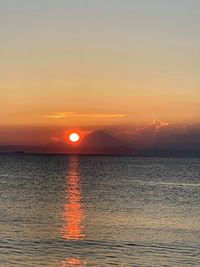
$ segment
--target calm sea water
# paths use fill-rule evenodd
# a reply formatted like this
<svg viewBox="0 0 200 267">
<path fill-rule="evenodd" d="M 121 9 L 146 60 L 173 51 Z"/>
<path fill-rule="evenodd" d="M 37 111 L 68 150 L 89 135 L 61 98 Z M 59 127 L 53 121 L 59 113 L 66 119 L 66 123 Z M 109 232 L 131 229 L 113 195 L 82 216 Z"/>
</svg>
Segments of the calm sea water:
<svg viewBox="0 0 200 267">
<path fill-rule="evenodd" d="M 120 266 L 200 266 L 200 159 L 146 158 L 88 156 L 24 155 L 0 155 L 0 229 L 1 233 L 0 250 L 0 267 L 17 266 L 22 267 L 43 266 L 53 267 Z"/>
</svg>

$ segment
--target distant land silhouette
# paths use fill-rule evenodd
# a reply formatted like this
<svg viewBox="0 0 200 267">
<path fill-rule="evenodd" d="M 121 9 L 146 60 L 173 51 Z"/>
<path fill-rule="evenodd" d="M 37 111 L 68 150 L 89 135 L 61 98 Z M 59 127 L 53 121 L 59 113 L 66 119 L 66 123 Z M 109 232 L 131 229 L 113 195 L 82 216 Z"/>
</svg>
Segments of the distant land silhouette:
<svg viewBox="0 0 200 267">
<path fill-rule="evenodd" d="M 17 154 L 30 153 L 50 153 L 73 154 L 82 154 L 117 155 L 123 155 L 146 156 L 200 156 L 200 148 L 198 147 L 191 149 L 183 149 L 174 147 L 152 147 L 148 149 L 138 149 L 132 144 L 127 143 L 122 141 L 103 131 L 94 131 L 83 138 L 79 144 L 71 144 L 67 142 L 59 142 L 49 143 L 42 145 L 29 146 L 21 145 L 0 145 L 0 153 L 13 153 Z"/>
</svg>

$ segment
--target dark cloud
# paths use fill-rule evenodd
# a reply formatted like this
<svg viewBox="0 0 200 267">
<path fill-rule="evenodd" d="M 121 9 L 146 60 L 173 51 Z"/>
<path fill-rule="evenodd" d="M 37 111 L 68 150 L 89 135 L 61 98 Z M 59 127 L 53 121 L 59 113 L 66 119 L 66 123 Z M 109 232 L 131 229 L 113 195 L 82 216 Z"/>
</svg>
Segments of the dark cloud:
<svg viewBox="0 0 200 267">
<path fill-rule="evenodd" d="M 155 120 L 151 123 L 137 128 L 131 131 L 127 130 L 118 134 L 118 138 L 125 141 L 129 142 L 134 145 L 135 145 L 135 147 L 143 149 L 153 147 L 157 141 L 159 138 L 160 140 L 161 135 L 167 136 L 167 132 L 169 128 L 169 124 L 170 123 L 159 120 Z"/>
<path fill-rule="evenodd" d="M 137 128 L 133 131 L 128 130 L 121 132 L 117 135 L 120 139 L 128 142 L 132 144 L 137 148 L 141 149 L 176 150 L 200 150 L 200 122 L 195 122 L 188 125 L 172 125 L 166 122 L 159 120 L 154 120 L 153 122 L 145 126 Z"/>
<path fill-rule="evenodd" d="M 182 133 L 172 135 L 169 140 L 169 146 L 174 149 L 181 150 L 190 150 L 195 151 L 200 150 L 200 124 L 199 122 L 195 122 L 185 126 L 185 131 Z"/>
</svg>

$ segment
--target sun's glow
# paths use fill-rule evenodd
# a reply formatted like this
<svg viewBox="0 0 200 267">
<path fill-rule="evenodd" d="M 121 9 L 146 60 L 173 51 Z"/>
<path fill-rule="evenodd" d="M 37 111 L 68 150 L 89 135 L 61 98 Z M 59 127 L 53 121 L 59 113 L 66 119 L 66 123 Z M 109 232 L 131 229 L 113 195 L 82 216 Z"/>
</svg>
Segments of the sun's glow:
<svg viewBox="0 0 200 267">
<path fill-rule="evenodd" d="M 77 133 L 71 133 L 69 136 L 69 138 L 70 142 L 75 143 L 77 143 L 80 139 L 80 135 Z"/>
</svg>

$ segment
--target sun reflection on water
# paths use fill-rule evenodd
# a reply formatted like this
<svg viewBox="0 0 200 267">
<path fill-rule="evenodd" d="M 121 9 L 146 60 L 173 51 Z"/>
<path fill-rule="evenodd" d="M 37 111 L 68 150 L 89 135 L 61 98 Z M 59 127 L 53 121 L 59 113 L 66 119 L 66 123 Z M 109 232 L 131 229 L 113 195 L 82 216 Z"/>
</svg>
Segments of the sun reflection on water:
<svg viewBox="0 0 200 267">
<path fill-rule="evenodd" d="M 78 157 L 74 156 L 72 156 L 68 159 L 70 160 L 69 173 L 67 177 L 66 178 L 66 185 L 64 209 L 63 214 L 64 224 L 61 230 L 62 237 L 67 240 L 80 240 L 84 238 L 85 237 L 84 230 L 83 220 L 84 214 L 84 209 L 82 201 L 81 190 L 80 175 L 78 167 Z"/>
<path fill-rule="evenodd" d="M 87 265 L 86 266 L 86 261 L 82 260 L 81 260 L 78 258 L 72 258 L 70 259 L 65 259 L 62 263 L 61 267 L 86 267 Z"/>
</svg>

